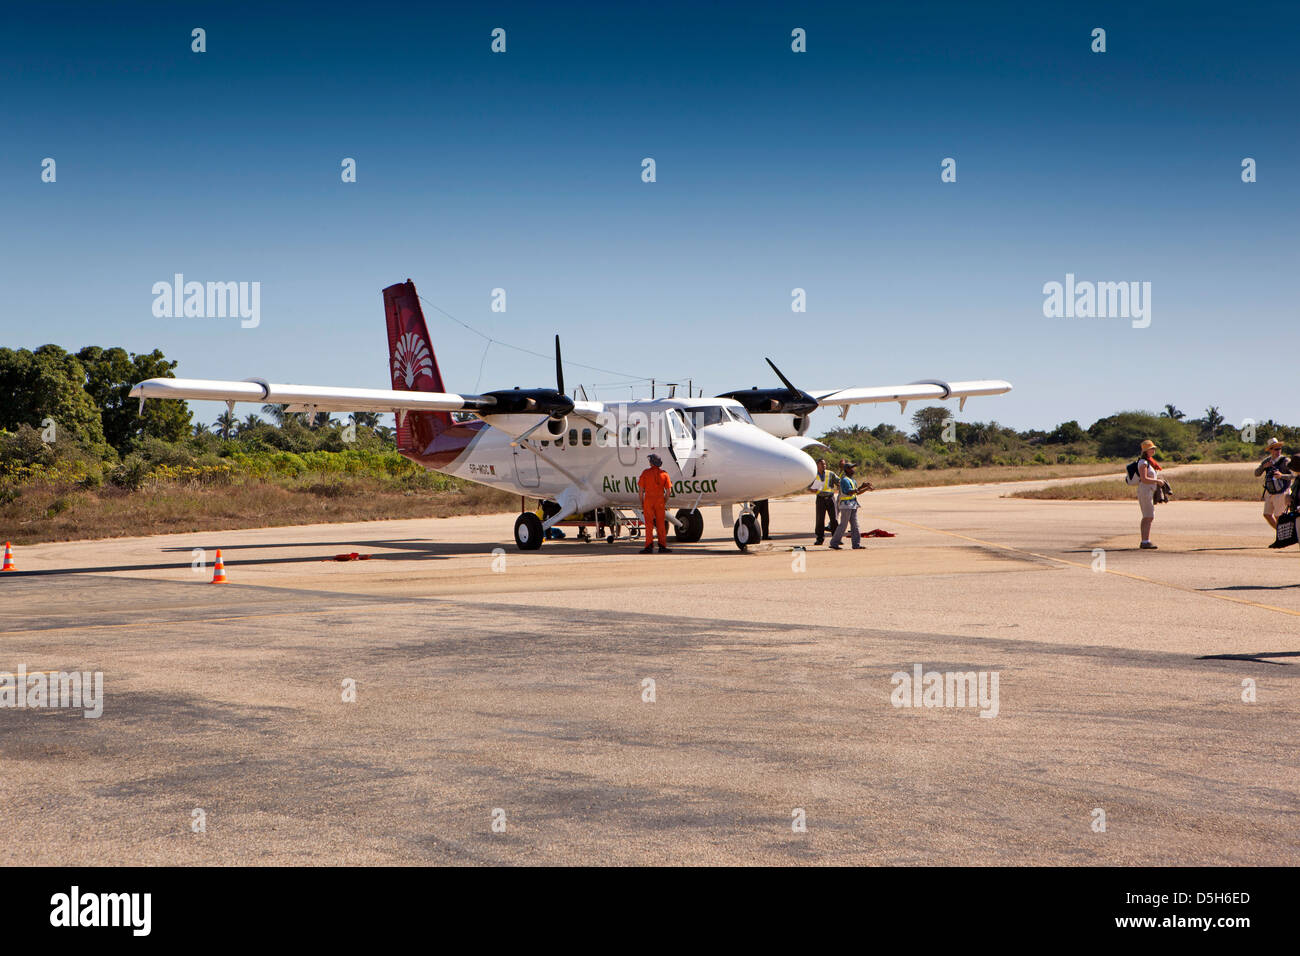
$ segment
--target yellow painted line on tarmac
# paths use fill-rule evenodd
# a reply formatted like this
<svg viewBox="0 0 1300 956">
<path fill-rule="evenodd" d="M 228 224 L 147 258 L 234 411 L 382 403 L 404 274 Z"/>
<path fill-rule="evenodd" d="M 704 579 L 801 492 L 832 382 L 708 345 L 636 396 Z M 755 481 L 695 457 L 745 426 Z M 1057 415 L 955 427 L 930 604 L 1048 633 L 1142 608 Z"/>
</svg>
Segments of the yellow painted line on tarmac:
<svg viewBox="0 0 1300 956">
<path fill-rule="evenodd" d="M 1068 566 L 1095 572 L 1091 565 L 985 540 L 908 521 L 889 515 L 875 515 L 876 520 L 898 523 L 922 530 L 971 542 L 984 546 L 1038 558 Z M 1109 574 L 1218 600 L 1300 617 L 1300 611 L 1235 597 L 1203 591 L 1184 585 L 1152 578 L 1143 575 L 1106 568 L 1103 573 Z"/>
</svg>

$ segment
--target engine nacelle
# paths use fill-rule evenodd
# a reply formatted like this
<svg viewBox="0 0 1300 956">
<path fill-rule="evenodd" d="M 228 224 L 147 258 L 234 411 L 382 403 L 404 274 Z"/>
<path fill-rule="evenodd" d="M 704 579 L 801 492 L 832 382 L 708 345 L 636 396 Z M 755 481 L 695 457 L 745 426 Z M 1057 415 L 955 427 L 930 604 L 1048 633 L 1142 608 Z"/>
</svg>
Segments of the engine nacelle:
<svg viewBox="0 0 1300 956">
<path fill-rule="evenodd" d="M 801 436 L 784 438 L 784 442 L 804 452 L 814 459 L 818 457 L 826 457 L 833 454 L 830 448 L 817 440 Z"/>
<path fill-rule="evenodd" d="M 751 413 L 752 418 L 756 425 L 774 436 L 782 439 L 792 437 L 803 436 L 808 430 L 810 423 L 810 416 L 779 413 Z"/>
<path fill-rule="evenodd" d="M 562 437 L 568 429 L 568 421 L 567 416 L 560 419 L 551 418 L 547 420 L 545 427 L 546 431 L 554 437 Z"/>
</svg>

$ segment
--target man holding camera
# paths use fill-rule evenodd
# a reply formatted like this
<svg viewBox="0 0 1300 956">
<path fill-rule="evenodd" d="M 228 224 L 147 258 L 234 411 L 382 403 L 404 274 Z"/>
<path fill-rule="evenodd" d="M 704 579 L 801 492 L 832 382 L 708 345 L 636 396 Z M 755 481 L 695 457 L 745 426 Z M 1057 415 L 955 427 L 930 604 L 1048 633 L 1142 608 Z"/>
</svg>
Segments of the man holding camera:
<svg viewBox="0 0 1300 956">
<path fill-rule="evenodd" d="M 1277 529 L 1277 518 L 1289 510 L 1289 491 L 1294 477 L 1290 469 L 1291 460 L 1282 454 L 1283 443 L 1275 436 L 1267 444 L 1268 457 L 1261 462 L 1254 472 L 1256 477 L 1264 476 L 1264 518 L 1272 528 Z"/>
</svg>

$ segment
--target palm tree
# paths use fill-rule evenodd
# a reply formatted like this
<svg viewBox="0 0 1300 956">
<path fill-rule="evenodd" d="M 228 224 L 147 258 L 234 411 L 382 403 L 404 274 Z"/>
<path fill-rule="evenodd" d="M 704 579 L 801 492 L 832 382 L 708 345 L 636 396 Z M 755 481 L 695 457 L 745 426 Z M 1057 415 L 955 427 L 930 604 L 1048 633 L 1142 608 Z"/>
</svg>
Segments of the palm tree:
<svg viewBox="0 0 1300 956">
<path fill-rule="evenodd" d="M 1182 421 L 1185 417 L 1185 413 L 1178 409 L 1173 404 L 1166 404 L 1163 411 L 1160 416 L 1172 419 L 1178 421 Z"/>
<path fill-rule="evenodd" d="M 349 415 L 350 421 L 357 426 L 365 426 L 373 429 L 379 425 L 380 413 L 370 412 L 354 412 Z"/>
<path fill-rule="evenodd" d="M 226 440 L 233 437 L 237 424 L 236 420 L 231 412 L 228 410 L 222 413 L 214 423 L 213 427 L 218 435 Z"/>
<path fill-rule="evenodd" d="M 264 404 L 261 408 L 261 412 L 266 415 L 278 426 L 282 426 L 287 418 L 286 409 L 288 405 L 282 404 Z"/>
<path fill-rule="evenodd" d="M 240 424 L 239 429 L 241 432 L 255 428 L 266 423 L 255 414 L 250 413 Z"/>
<path fill-rule="evenodd" d="M 1203 419 L 1205 431 L 1210 438 L 1214 438 L 1225 420 L 1217 406 L 1211 406 L 1206 409 L 1205 414 Z"/>
<path fill-rule="evenodd" d="M 210 431 L 207 425 L 201 422 L 196 422 L 192 428 L 192 435 L 197 438 L 209 434 Z"/>
</svg>

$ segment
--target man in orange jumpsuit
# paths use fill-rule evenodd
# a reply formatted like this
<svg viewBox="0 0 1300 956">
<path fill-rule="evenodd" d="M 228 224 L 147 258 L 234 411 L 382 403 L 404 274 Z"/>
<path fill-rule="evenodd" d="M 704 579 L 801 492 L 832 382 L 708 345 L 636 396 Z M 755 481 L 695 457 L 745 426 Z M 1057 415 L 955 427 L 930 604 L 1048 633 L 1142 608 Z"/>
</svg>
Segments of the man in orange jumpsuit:
<svg viewBox="0 0 1300 956">
<path fill-rule="evenodd" d="M 657 529 L 660 553 L 672 553 L 667 546 L 665 536 L 666 524 L 665 511 L 667 498 L 671 490 L 672 482 L 670 476 L 661 469 L 662 459 L 656 454 L 649 454 L 648 459 L 650 466 L 642 472 L 638 480 L 638 484 L 641 493 L 645 542 L 645 546 L 641 553 L 653 553 L 653 531 Z"/>
</svg>

